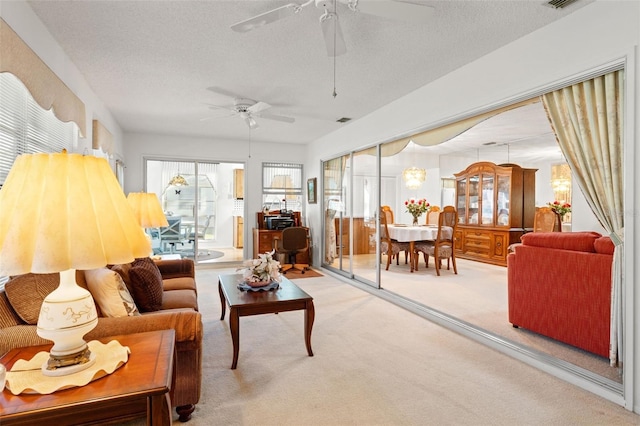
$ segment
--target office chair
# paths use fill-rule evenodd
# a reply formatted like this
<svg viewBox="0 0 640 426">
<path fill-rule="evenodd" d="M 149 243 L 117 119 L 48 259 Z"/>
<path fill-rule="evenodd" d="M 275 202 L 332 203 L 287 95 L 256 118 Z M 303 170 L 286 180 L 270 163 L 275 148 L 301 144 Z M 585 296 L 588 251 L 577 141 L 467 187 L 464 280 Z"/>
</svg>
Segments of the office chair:
<svg viewBox="0 0 640 426">
<path fill-rule="evenodd" d="M 283 229 L 282 233 L 282 238 L 275 238 L 274 241 L 276 253 L 286 255 L 288 263 L 282 265 L 282 273 L 286 274 L 287 271 L 292 269 L 297 270 L 304 274 L 309 268 L 309 264 L 296 264 L 296 258 L 297 254 L 308 250 L 308 230 L 304 227 L 291 227 Z"/>
</svg>

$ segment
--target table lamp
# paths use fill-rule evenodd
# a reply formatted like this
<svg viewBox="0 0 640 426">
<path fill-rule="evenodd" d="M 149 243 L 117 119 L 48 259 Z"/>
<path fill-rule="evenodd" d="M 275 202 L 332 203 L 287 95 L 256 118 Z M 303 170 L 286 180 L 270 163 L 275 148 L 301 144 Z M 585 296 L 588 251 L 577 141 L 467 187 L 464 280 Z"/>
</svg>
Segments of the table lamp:
<svg viewBox="0 0 640 426">
<path fill-rule="evenodd" d="M 162 227 L 166 227 L 169 225 L 165 215 L 162 209 L 156 193 L 133 192 L 128 194 L 127 199 L 140 225 L 143 229 Z M 150 244 L 151 244 L 151 234 L 146 234 Z"/>
<path fill-rule="evenodd" d="M 0 192 L 0 275 L 16 275 L 28 273 L 60 273 L 60 285 L 43 301 L 37 325 L 37 335 L 54 342 L 49 359 L 42 367 L 43 375 L 60 376 L 84 370 L 95 362 L 95 354 L 91 354 L 83 336 L 97 325 L 97 313 L 91 293 L 75 284 L 75 270 L 100 268 L 108 264 L 130 263 L 136 258 L 149 256 L 150 246 L 135 217 L 114 174 L 105 159 L 63 152 L 54 154 L 24 154 L 17 158 Z"/>
<path fill-rule="evenodd" d="M 168 226 L 168 222 L 162 209 L 156 193 L 133 192 L 128 194 L 127 199 L 141 227 L 144 228 L 164 227 Z"/>
</svg>

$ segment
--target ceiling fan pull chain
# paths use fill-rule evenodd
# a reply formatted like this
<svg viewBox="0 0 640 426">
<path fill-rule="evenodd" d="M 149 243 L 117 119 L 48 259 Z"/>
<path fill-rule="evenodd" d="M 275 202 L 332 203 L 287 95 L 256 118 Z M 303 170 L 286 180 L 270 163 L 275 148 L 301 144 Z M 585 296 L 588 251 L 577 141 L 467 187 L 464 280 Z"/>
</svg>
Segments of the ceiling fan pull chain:
<svg viewBox="0 0 640 426">
<path fill-rule="evenodd" d="M 333 50 L 334 53 L 333 58 L 333 91 L 332 95 L 334 99 L 337 97 L 336 86 L 336 47 L 337 29 L 338 25 L 337 22 L 334 26 Z M 338 20 L 336 12 L 337 4 L 337 3 L 334 2 L 334 11 L 335 19 Z"/>
</svg>

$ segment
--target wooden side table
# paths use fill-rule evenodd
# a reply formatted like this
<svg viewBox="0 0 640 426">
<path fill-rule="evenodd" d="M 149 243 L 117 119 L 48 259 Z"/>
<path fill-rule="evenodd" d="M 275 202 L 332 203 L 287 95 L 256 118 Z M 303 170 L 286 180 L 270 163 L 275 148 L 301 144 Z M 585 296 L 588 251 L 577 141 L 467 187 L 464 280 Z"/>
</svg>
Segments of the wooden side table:
<svg viewBox="0 0 640 426">
<path fill-rule="evenodd" d="M 146 411 L 147 425 L 171 425 L 171 406 L 169 394 L 174 377 L 175 330 L 162 330 L 98 339 L 105 343 L 114 339 L 129 347 L 131 352 L 128 362 L 109 375 L 94 381 L 84 386 L 63 390 L 46 395 L 34 394 L 26 394 L 14 395 L 7 389 L 0 393 L 0 424 L 4 426 L 19 425 L 50 424 L 63 425 L 94 424 L 107 421 L 114 422 L 121 422 L 144 416 Z M 9 370 L 18 359 L 31 359 L 37 352 L 50 350 L 51 345 L 14 349 L 2 357 L 0 361 Z"/>
</svg>

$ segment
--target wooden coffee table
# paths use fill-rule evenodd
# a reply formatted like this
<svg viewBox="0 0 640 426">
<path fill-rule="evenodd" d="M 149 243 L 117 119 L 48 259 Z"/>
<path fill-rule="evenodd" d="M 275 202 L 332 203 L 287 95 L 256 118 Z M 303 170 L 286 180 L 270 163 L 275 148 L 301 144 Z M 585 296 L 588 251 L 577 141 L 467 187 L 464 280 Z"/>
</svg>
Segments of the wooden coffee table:
<svg viewBox="0 0 640 426">
<path fill-rule="evenodd" d="M 233 345 L 233 359 L 231 369 L 236 369 L 239 352 L 239 317 L 298 310 L 305 310 L 305 323 L 304 327 L 306 348 L 309 356 L 313 356 L 311 345 L 311 335 L 315 314 L 313 298 L 284 276 L 279 289 L 267 291 L 243 291 L 237 288 L 243 277 L 238 274 L 219 276 L 219 290 L 222 308 L 221 320 L 224 320 L 227 303 L 230 308 L 230 317 L 229 322 Z"/>
<path fill-rule="evenodd" d="M 79 424 L 95 424 L 107 422 L 120 422 L 144 415 L 146 409 L 147 425 L 170 425 L 172 421 L 169 393 L 174 375 L 174 352 L 175 330 L 163 330 L 98 339 L 104 343 L 116 339 L 124 346 L 128 346 L 131 352 L 126 363 L 111 374 L 96 380 L 84 386 L 58 391 L 48 395 L 32 394 L 14 395 L 7 389 L 0 393 L 0 422 L 1 426 L 48 424 L 64 425 Z M 50 350 L 51 345 L 13 349 L 0 359 L 8 371 L 18 359 L 31 359 L 37 352 Z"/>
</svg>

